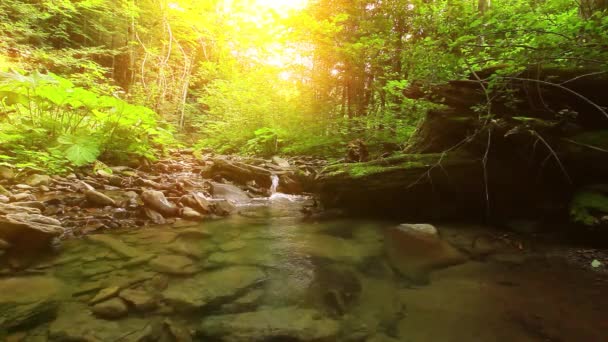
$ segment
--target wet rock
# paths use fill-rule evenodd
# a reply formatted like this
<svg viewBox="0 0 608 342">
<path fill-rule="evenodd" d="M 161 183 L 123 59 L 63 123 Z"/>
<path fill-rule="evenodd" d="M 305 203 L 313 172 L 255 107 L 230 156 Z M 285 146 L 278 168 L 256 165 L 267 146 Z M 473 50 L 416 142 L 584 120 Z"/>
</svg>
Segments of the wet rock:
<svg viewBox="0 0 608 342">
<path fill-rule="evenodd" d="M 205 218 L 202 214 L 195 210 L 189 207 L 184 207 L 181 214 L 182 218 L 189 220 L 196 221 L 202 220 Z"/>
<path fill-rule="evenodd" d="M 271 267 L 276 266 L 280 263 L 280 258 L 276 255 L 268 250 L 268 245 L 261 242 L 249 242 L 247 246 L 226 252 L 216 252 L 210 255 L 207 260 L 212 263 L 222 265 L 247 265 Z"/>
<path fill-rule="evenodd" d="M 332 236 L 324 234 L 303 234 L 297 241 L 293 241 L 293 249 L 309 255 L 341 262 L 353 263 L 357 263 L 361 262 L 367 258 L 378 255 L 382 253 L 382 243 L 378 241 L 369 241 L 361 242 Z"/>
<path fill-rule="evenodd" d="M 179 216 L 181 210 L 168 201 L 163 193 L 159 191 L 153 190 L 147 190 L 142 193 L 141 197 L 145 205 L 149 208 L 154 210 L 158 212 L 164 216 L 172 217 Z"/>
<path fill-rule="evenodd" d="M 138 311 L 144 312 L 152 310 L 157 307 L 158 304 L 154 297 L 147 292 L 143 290 L 130 289 L 126 289 L 120 292 L 120 297 L 125 301 L 131 305 Z"/>
<path fill-rule="evenodd" d="M 126 316 L 128 313 L 128 308 L 124 301 L 120 298 L 113 298 L 108 300 L 94 305 L 91 310 L 96 316 L 107 319 L 117 319 Z"/>
<path fill-rule="evenodd" d="M 178 255 L 163 255 L 155 258 L 150 261 L 150 265 L 152 269 L 158 272 L 163 273 L 178 275 L 187 275 L 196 273 L 196 269 L 193 264 L 193 261 L 189 258 L 184 256 Z"/>
<path fill-rule="evenodd" d="M 1 194 L 0 195 L 0 203 L 9 203 L 10 200 L 9 197 L 5 196 Z"/>
<path fill-rule="evenodd" d="M 180 255 L 182 255 L 196 259 L 202 259 L 208 252 L 208 248 L 204 248 L 198 243 L 194 241 L 188 240 L 180 240 L 175 242 L 168 246 L 168 250 L 173 253 Z"/>
<path fill-rule="evenodd" d="M 275 309 L 263 309 L 253 312 L 206 317 L 200 327 L 200 333 L 204 336 L 220 338 L 226 341 L 236 342 L 265 341 L 277 339 L 300 341 L 335 341 L 339 330 L 339 322 L 323 317 L 321 313 L 315 310 L 292 307 L 286 307 Z"/>
<path fill-rule="evenodd" d="M 403 224 L 396 227 L 391 228 L 387 231 L 385 239 L 385 247 L 390 262 L 393 267 L 403 275 L 415 281 L 425 282 L 429 274 L 432 270 L 462 263 L 468 260 L 462 253 L 440 238 L 435 227 L 427 224 Z"/>
<path fill-rule="evenodd" d="M 223 301 L 228 300 L 237 296 L 247 289 L 265 278 L 265 274 L 261 269 L 254 267 L 242 266 L 226 267 L 219 270 L 201 274 L 189 279 L 171 283 L 167 289 L 163 292 L 163 296 L 167 302 L 177 309 L 185 311 L 198 309 L 210 304 L 219 304 Z"/>
<path fill-rule="evenodd" d="M 166 219 L 158 212 L 149 208 L 143 208 L 143 211 L 147 218 L 148 218 L 155 224 L 162 225 L 167 223 Z"/>
<path fill-rule="evenodd" d="M 310 297 L 325 307 L 327 312 L 333 316 L 340 316 L 345 314 L 351 306 L 356 303 L 362 290 L 362 285 L 356 272 L 352 268 L 335 265 L 331 265 L 326 267 L 321 267 L 316 270 L 314 280 L 310 289 Z"/>
<path fill-rule="evenodd" d="M 3 240 L 0 240 L 0 250 L 4 250 L 9 249 L 11 245 L 7 241 Z"/>
<path fill-rule="evenodd" d="M 114 297 L 119 293 L 120 289 L 121 288 L 117 286 L 114 286 L 106 288 L 100 290 L 89 302 L 89 304 L 93 305 L 107 300 Z"/>
<path fill-rule="evenodd" d="M 7 278 L 0 279 L 0 331 L 12 330 L 19 328 L 27 328 L 33 325 L 53 319 L 55 315 L 58 303 L 60 299 L 63 287 L 62 283 L 56 279 L 51 277 L 37 276 L 33 277 Z"/>
<path fill-rule="evenodd" d="M 117 238 L 107 235 L 102 235 L 98 234 L 96 235 L 89 235 L 85 238 L 92 242 L 100 244 L 105 246 L 120 255 L 126 257 L 130 258 L 134 258 L 139 257 L 146 254 L 126 244 L 122 241 Z"/>
<path fill-rule="evenodd" d="M 206 238 L 212 235 L 208 232 L 204 230 L 197 228 L 187 228 L 189 229 L 184 229 L 179 231 L 177 234 L 177 238 L 188 239 L 197 240 Z"/>
<path fill-rule="evenodd" d="M 220 216 L 227 216 L 229 215 L 236 210 L 236 206 L 229 201 L 227 200 L 219 200 L 217 201 L 213 201 L 215 209 L 215 214 L 219 215 Z"/>
<path fill-rule="evenodd" d="M 264 295 L 264 290 L 260 289 L 254 289 L 230 303 L 222 305 L 222 311 L 227 312 L 234 312 L 250 310 L 254 308 L 260 301 Z"/>
<path fill-rule="evenodd" d="M 89 203 L 94 206 L 99 206 L 103 207 L 108 206 L 116 206 L 116 203 L 113 199 L 102 193 L 94 190 L 85 190 L 84 193 L 86 198 L 88 202 Z"/>
<path fill-rule="evenodd" d="M 109 320 L 98 319 L 93 315 L 83 306 L 76 303 L 69 303 L 62 306 L 58 314 L 58 318 L 50 325 L 48 334 L 51 341 L 80 341 L 89 342 L 112 341 L 123 341 L 127 342 L 144 341 L 146 337 L 151 337 L 146 329 L 149 323 L 146 320 L 133 318 L 128 318 L 120 320 Z"/>
<path fill-rule="evenodd" d="M 47 175 L 44 175 L 34 174 L 25 179 L 25 183 L 30 186 L 35 187 L 37 187 L 43 185 L 47 186 L 49 185 L 51 181 L 51 177 Z"/>
<path fill-rule="evenodd" d="M 5 166 L 1 165 L 3 166 L 0 166 L 0 180 L 10 180 L 14 179 L 15 175 L 15 174 L 12 168 Z"/>
<path fill-rule="evenodd" d="M 250 203 L 251 199 L 248 194 L 236 186 L 229 184 L 223 184 L 212 182 L 211 185 L 211 192 L 214 198 L 223 199 L 227 200 L 235 204 L 243 204 Z"/>
</svg>

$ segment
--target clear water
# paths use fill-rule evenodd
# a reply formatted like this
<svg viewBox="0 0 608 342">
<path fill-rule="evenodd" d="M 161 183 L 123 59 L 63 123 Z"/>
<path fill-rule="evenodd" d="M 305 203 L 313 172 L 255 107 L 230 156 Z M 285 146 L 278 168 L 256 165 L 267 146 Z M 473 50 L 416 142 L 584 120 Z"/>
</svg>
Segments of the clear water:
<svg viewBox="0 0 608 342">
<path fill-rule="evenodd" d="M 37 268 L 38 277 L 51 277 L 61 282 L 58 315 L 55 320 L 30 327 L 18 336 L 27 341 L 62 340 L 119 341 L 138 340 L 187 341 L 188 334 L 196 341 L 297 341 L 301 340 L 354 341 L 608 341 L 608 286 L 588 271 L 576 270 L 552 257 L 555 250 L 545 247 L 519 249 L 519 244 L 488 237 L 484 227 L 453 227 L 437 224 L 443 239 L 466 252 L 471 258 L 463 264 L 432 271 L 426 283 L 413 281 L 395 271 L 386 256 L 384 231 L 395 222 L 336 220 L 320 223 L 308 222 L 301 210 L 308 200 L 276 193 L 269 201 L 259 200 L 253 205 L 240 207 L 240 213 L 225 219 L 200 223 L 179 222 L 171 226 L 149 228 L 114 233 L 111 237 L 129 247 L 130 258 L 105 244 L 87 239 L 65 241 L 59 253 Z M 90 301 L 102 288 L 135 288 L 149 294 L 158 305 L 142 312 L 130 308 L 127 316 L 112 320 L 101 319 L 91 314 Z M 207 274 L 236 267 L 261 272 L 262 276 L 234 291 L 230 289 L 235 279 L 228 276 L 226 283 L 205 278 Z M 186 256 L 192 265 L 170 265 L 192 274 L 172 275 L 153 266 L 153 260 L 159 256 Z M 173 296 L 186 296 L 204 292 L 213 300 L 194 309 L 191 302 L 180 306 L 166 299 L 169 289 L 175 289 Z M 228 317 L 224 323 L 212 328 L 201 323 L 208 317 Z M 479 252 L 472 248 L 482 236 L 489 251 Z M 269 312 L 268 316 L 258 322 L 259 316 L 239 316 L 239 313 Z M 180 285 L 194 282 L 194 287 L 181 292 Z M 329 333 L 315 331 L 328 328 Z"/>
</svg>

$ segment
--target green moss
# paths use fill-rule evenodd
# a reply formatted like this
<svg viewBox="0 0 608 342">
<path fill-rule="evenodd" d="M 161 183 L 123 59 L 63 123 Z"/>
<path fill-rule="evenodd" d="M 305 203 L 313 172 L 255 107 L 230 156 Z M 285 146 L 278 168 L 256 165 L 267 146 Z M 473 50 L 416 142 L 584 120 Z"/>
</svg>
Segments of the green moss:
<svg viewBox="0 0 608 342">
<path fill-rule="evenodd" d="M 597 217 L 598 212 L 601 215 L 608 214 L 608 196 L 598 191 L 586 191 L 576 194 L 570 205 L 570 214 L 571 218 L 574 222 L 583 224 L 589 226 L 599 225 L 600 221 Z"/>
<path fill-rule="evenodd" d="M 460 161 L 465 160 L 454 153 L 443 155 L 439 153 L 435 154 L 403 154 L 364 163 L 336 164 L 329 166 L 324 170 L 324 174 L 329 177 L 333 177 L 345 174 L 353 178 L 358 178 L 365 177 L 370 175 L 398 170 L 403 170 L 423 168 L 433 165 L 442 160 L 442 163 L 451 163 L 455 161 Z"/>
</svg>

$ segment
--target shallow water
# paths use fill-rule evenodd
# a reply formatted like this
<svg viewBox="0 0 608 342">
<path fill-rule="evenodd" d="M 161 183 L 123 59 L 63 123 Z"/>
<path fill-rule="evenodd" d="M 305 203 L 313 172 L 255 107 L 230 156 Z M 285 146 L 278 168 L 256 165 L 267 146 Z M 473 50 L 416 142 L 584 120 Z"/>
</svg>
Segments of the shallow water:
<svg viewBox="0 0 608 342">
<path fill-rule="evenodd" d="M 499 238 L 484 227 L 437 225 L 442 238 L 468 257 L 466 262 L 428 272 L 422 280 L 396 271 L 386 253 L 385 231 L 396 222 L 336 220 L 321 223 L 307 222 L 301 210 L 309 200 L 277 194 L 270 200 L 258 200 L 252 205 L 240 207 L 239 213 L 225 219 L 200 223 L 179 222 L 170 226 L 148 228 L 103 235 L 111 240 L 90 238 L 65 241 L 59 252 L 34 270 L 36 274 L 21 277 L 24 282 L 8 283 L 14 278 L 0 279 L 0 304 L 12 296 L 21 296 L 15 307 L 35 311 L 30 302 L 50 301 L 54 304 L 55 319 L 48 311 L 38 320 L 27 320 L 27 324 L 12 328 L 10 337 L 26 341 L 65 340 L 105 341 L 188 341 L 188 336 L 201 341 L 556 341 L 608 341 L 608 284 L 592 272 L 573 268 L 562 261 L 552 246 L 533 246 Z M 110 299 L 120 295 L 127 308 L 109 308 L 115 319 L 106 319 L 90 301 L 105 289 Z M 129 288 L 146 298 L 133 299 L 124 291 Z"/>
</svg>

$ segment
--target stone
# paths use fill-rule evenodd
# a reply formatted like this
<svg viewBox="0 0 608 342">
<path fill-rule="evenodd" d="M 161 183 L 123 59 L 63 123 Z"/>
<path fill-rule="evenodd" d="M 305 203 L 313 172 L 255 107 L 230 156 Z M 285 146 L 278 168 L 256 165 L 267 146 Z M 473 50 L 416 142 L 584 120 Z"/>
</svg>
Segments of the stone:
<svg viewBox="0 0 608 342">
<path fill-rule="evenodd" d="M 12 168 L 8 167 L 9 166 L 0 165 L 0 179 L 5 180 L 10 180 L 14 179 L 15 175 L 15 174 Z"/>
<path fill-rule="evenodd" d="M 11 245 L 6 241 L 0 239 L 0 250 L 4 250 L 9 249 Z"/>
<path fill-rule="evenodd" d="M 254 289 L 230 303 L 222 305 L 222 311 L 227 312 L 240 312 L 253 309 L 260 301 L 264 295 L 264 290 L 260 289 Z"/>
<path fill-rule="evenodd" d="M 382 254 L 382 243 L 378 241 L 357 241 L 350 239 L 346 239 L 325 234 L 303 234 L 296 239 L 290 241 L 292 249 L 300 252 L 304 254 L 328 259 L 341 262 L 352 263 L 359 263 L 370 257 Z"/>
<path fill-rule="evenodd" d="M 158 212 L 164 216 L 170 217 L 179 216 L 181 210 L 167 200 L 165 196 L 161 191 L 153 190 L 149 190 L 142 192 L 141 197 L 145 205 L 149 208 L 154 210 Z"/>
<path fill-rule="evenodd" d="M 167 223 L 166 219 L 163 216 L 163 215 L 156 211 L 149 208 L 144 207 L 143 210 L 146 217 L 150 219 L 153 223 L 159 225 L 163 225 Z"/>
<path fill-rule="evenodd" d="M 121 288 L 117 286 L 114 286 L 106 288 L 100 290 L 89 302 L 89 304 L 93 305 L 107 300 L 114 297 L 119 293 L 120 289 Z"/>
<path fill-rule="evenodd" d="M 67 303 L 60 308 L 57 319 L 50 324 L 48 331 L 49 340 L 54 341 L 81 341 L 85 342 L 118 341 L 133 342 L 147 340 L 146 338 L 149 333 L 146 328 L 150 324 L 147 320 L 135 318 L 127 318 L 119 320 L 110 320 L 98 319 L 93 315 L 82 305 L 78 303 Z"/>
<path fill-rule="evenodd" d="M 24 202 L 15 202 L 11 203 L 11 205 L 23 207 L 33 208 L 43 211 L 47 208 L 46 207 L 42 202 L 38 201 L 26 201 Z"/>
<path fill-rule="evenodd" d="M 184 256 L 178 255 L 163 255 L 155 258 L 150 261 L 150 266 L 153 270 L 158 272 L 163 273 L 178 275 L 187 275 L 191 274 L 196 273 L 196 268 L 194 267 L 192 259 Z"/>
<path fill-rule="evenodd" d="M 239 266 L 225 268 L 215 271 L 200 274 L 192 278 L 171 283 L 163 293 L 164 300 L 178 310 L 183 311 L 187 311 L 199 309 L 210 304 L 221 304 L 221 302 L 236 297 L 257 283 L 265 279 L 266 275 L 262 270 L 256 267 Z"/>
<path fill-rule="evenodd" d="M 129 289 L 125 289 L 120 292 L 120 297 L 125 301 L 131 305 L 138 311 L 144 312 L 152 310 L 156 308 L 158 304 L 154 297 L 147 292 L 143 290 Z"/>
<path fill-rule="evenodd" d="M 51 177 L 47 175 L 44 175 L 34 174 L 26 178 L 25 183 L 30 186 L 35 187 L 36 187 L 43 185 L 47 186 L 49 185 L 51 181 Z"/>
<path fill-rule="evenodd" d="M 84 193 L 86 198 L 89 203 L 95 206 L 99 206 L 103 207 L 108 206 L 116 206 L 116 202 L 111 198 L 104 194 L 95 190 L 85 190 Z"/>
<path fill-rule="evenodd" d="M 288 161 L 284 159 L 277 156 L 273 156 L 275 157 L 272 157 L 272 162 L 277 165 L 283 168 L 290 168 L 291 166 Z"/>
<path fill-rule="evenodd" d="M 189 207 L 184 207 L 182 211 L 181 217 L 188 220 L 199 221 L 204 219 L 203 215 L 197 211 Z"/>
<path fill-rule="evenodd" d="M 301 341 L 335 341 L 339 330 L 339 323 L 335 320 L 326 318 L 317 310 L 300 308 L 293 306 L 280 308 L 267 308 L 252 312 L 214 316 L 203 319 L 200 328 L 200 334 L 213 338 L 220 338 L 225 341 L 235 342 L 266 341 L 275 339 Z"/>
<path fill-rule="evenodd" d="M 96 235 L 86 235 L 86 239 L 92 242 L 100 244 L 110 249 L 116 253 L 120 255 L 125 257 L 132 258 L 140 257 L 145 254 L 137 249 L 126 244 L 122 241 L 117 238 L 107 235 L 94 234 Z"/>
<path fill-rule="evenodd" d="M 128 308 L 124 301 L 120 298 L 113 298 L 108 300 L 94 305 L 91 310 L 95 315 L 102 318 L 111 319 L 117 319 L 126 316 L 128 313 Z"/>
<path fill-rule="evenodd" d="M 212 182 L 211 185 L 211 192 L 214 198 L 227 200 L 235 204 L 245 204 L 250 203 L 252 199 L 251 199 L 247 193 L 236 186 L 229 184 L 224 184 Z"/>
<path fill-rule="evenodd" d="M 184 229 L 177 232 L 177 236 L 178 238 L 187 239 L 197 240 L 209 237 L 210 233 L 204 230 L 197 228 L 186 228 L 188 229 Z"/>
<path fill-rule="evenodd" d="M 0 203 L 9 203 L 10 200 L 9 197 L 8 197 L 4 195 L 0 194 Z M 0 187 L 0 191 L 2 190 Z M 0 186 L 1 188 L 1 184 Z"/>
<path fill-rule="evenodd" d="M 451 245 L 440 238 L 435 227 L 427 224 L 403 224 L 396 227 L 390 228 L 386 231 L 385 238 L 385 248 L 390 263 L 398 272 L 414 281 L 426 282 L 429 273 L 433 270 L 463 263 L 467 261 L 467 257 Z"/>
<path fill-rule="evenodd" d="M 220 216 L 227 216 L 229 215 L 236 210 L 236 206 L 231 202 L 227 200 L 220 200 L 216 201 L 213 201 L 214 205 L 214 213 Z"/>
<path fill-rule="evenodd" d="M 0 331 L 27 328 L 32 325 L 49 321 L 55 317 L 58 304 L 62 297 L 64 287 L 60 281 L 54 278 L 45 276 L 33 276 L 31 277 L 22 277 L 6 278 L 0 279 Z"/>
<path fill-rule="evenodd" d="M 35 201 L 36 199 L 36 197 L 29 193 L 23 192 L 24 193 L 20 193 L 14 194 L 10 196 L 9 197 L 10 202 L 14 202 L 31 201 Z"/>
<path fill-rule="evenodd" d="M 184 196 L 180 199 L 180 202 L 189 207 L 193 208 L 199 212 L 204 213 L 211 213 L 212 209 L 212 204 L 210 200 L 203 194 L 199 192 L 193 192 L 188 195 Z"/>
<path fill-rule="evenodd" d="M 65 231 L 60 222 L 54 219 L 38 214 L 29 214 L 21 211 L 21 213 L 7 214 L 0 218 L 0 239 L 8 242 L 17 249 L 27 249 L 32 251 L 41 250 L 49 246 L 52 240 L 62 235 Z M 31 211 L 35 210 L 39 212 L 39 210 L 25 207 L 14 207 L 24 209 L 24 211 Z M 2 212 L 2 204 L 0 204 L 0 212 Z"/>
</svg>

